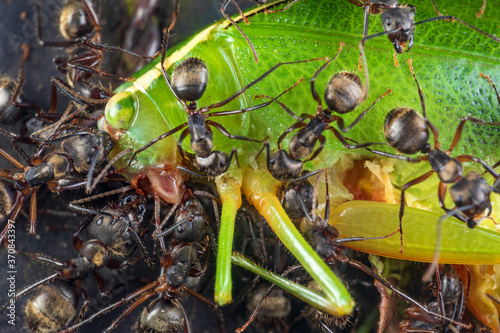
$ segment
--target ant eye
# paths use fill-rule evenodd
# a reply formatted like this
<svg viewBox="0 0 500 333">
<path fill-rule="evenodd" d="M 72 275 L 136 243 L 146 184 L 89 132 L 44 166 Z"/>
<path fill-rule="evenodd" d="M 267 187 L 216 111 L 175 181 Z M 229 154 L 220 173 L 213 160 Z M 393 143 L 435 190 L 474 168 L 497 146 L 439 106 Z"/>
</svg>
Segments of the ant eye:
<svg viewBox="0 0 500 333">
<path fill-rule="evenodd" d="M 220 167 L 222 168 L 226 166 L 226 162 L 224 161 L 220 161 L 219 166 Z"/>
<path fill-rule="evenodd" d="M 96 222 L 97 227 L 98 226 L 101 226 L 103 223 L 103 218 L 101 217 L 99 217 Z"/>
<path fill-rule="evenodd" d="M 185 226 L 181 225 L 177 228 L 177 232 L 179 233 L 183 233 L 184 231 L 184 227 Z"/>
<path fill-rule="evenodd" d="M 387 17 L 385 20 L 385 24 L 388 26 L 392 25 L 392 19 L 391 17 Z"/>
<path fill-rule="evenodd" d="M 304 198 L 309 199 L 313 198 L 312 197 L 312 195 L 311 191 L 307 190 L 304 192 Z"/>
</svg>

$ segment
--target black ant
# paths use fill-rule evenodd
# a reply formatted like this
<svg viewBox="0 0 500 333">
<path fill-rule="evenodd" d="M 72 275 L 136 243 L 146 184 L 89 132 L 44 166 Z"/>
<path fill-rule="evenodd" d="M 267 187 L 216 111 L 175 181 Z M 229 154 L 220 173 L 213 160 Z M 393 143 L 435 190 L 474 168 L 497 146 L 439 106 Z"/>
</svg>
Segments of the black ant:
<svg viewBox="0 0 500 333">
<path fill-rule="evenodd" d="M 55 273 L 29 286 L 16 294 L 15 298 L 17 299 L 37 288 L 40 287 L 35 293 L 31 294 L 26 306 L 26 319 L 28 326 L 32 331 L 37 332 L 47 329 L 51 331 L 58 331 L 68 326 L 76 316 L 79 297 L 83 299 L 84 303 L 79 312 L 77 322 L 80 321 L 90 302 L 86 292 L 81 286 L 84 280 L 91 275 L 95 276 L 101 295 L 106 295 L 104 281 L 97 271 L 104 267 L 119 269 L 130 263 L 136 243 L 143 247 L 138 235 L 142 227 L 145 210 L 144 200 L 136 195 L 129 195 L 122 198 L 118 202 L 110 204 L 101 211 L 97 211 L 72 205 L 73 208 L 86 213 L 96 214 L 95 218 L 85 220 L 80 226 L 74 236 L 74 248 L 79 251 L 79 256 L 67 262 L 62 262 L 43 255 L 31 255 L 32 258 L 59 267 Z M 90 233 L 94 238 L 83 242 L 78 234 L 89 225 Z M 120 263 L 112 258 L 113 255 L 122 256 L 130 255 L 130 258 Z M 50 285 L 44 285 L 50 281 Z"/>
<path fill-rule="evenodd" d="M 467 224 L 469 228 L 474 228 L 481 219 L 475 219 L 475 216 L 481 214 L 488 208 L 488 216 L 491 211 L 491 205 L 489 197 L 490 189 L 485 180 L 478 173 L 470 172 L 464 177 L 462 171 L 462 162 L 475 162 L 480 164 L 497 180 L 499 176 L 488 164 L 479 158 L 468 155 L 461 155 L 455 158 L 449 157 L 459 141 L 464 126 L 467 121 L 485 125 L 500 125 L 500 123 L 487 122 L 473 117 L 465 117 L 461 119 L 449 148 L 446 152 L 441 149 L 438 130 L 427 117 L 424 97 L 414 72 L 411 60 L 409 60 L 410 70 L 417 86 L 422 107 L 423 117 L 414 110 L 408 107 L 400 107 L 392 110 L 386 116 L 384 124 L 384 135 L 389 145 L 401 153 L 410 155 L 420 152 L 425 155 L 415 158 L 407 157 L 383 152 L 370 150 L 379 155 L 405 160 L 413 163 L 427 161 L 431 164 L 432 170 L 405 184 L 401 191 L 401 202 L 399 218 L 399 229 L 401 236 L 401 252 L 403 252 L 403 240 L 402 219 L 404 215 L 405 203 L 405 191 L 409 188 L 424 181 L 436 172 L 440 180 L 438 194 L 440 206 L 447 212 L 446 216 L 453 216 Z M 447 184 L 453 184 L 449 190 L 451 196 L 456 206 L 453 210 L 446 208 L 444 203 L 446 194 Z M 434 146 L 429 145 L 429 129 L 432 133 L 434 138 Z"/>
<path fill-rule="evenodd" d="M 399 4 L 399 0 L 347 0 L 357 6 L 364 8 L 364 22 L 363 41 L 383 34 L 387 34 L 389 39 L 393 44 L 397 53 L 402 53 L 407 45 L 407 53 L 412 48 L 414 40 L 415 28 L 416 25 L 438 20 L 445 20 L 456 21 L 482 34 L 495 41 L 500 42 L 500 39 L 481 30 L 454 16 L 446 15 L 442 15 L 438 10 L 434 0 L 431 1 L 438 16 L 436 17 L 417 22 L 415 22 L 415 15 L 416 7 L 409 4 Z M 369 14 L 381 14 L 381 18 L 385 33 L 367 36 L 368 28 Z"/>
<path fill-rule="evenodd" d="M 139 331 L 149 331 L 154 328 L 159 331 L 168 330 L 177 330 L 183 326 L 190 333 L 190 327 L 186 312 L 179 300 L 181 291 L 186 292 L 198 298 L 217 311 L 217 306 L 197 292 L 187 287 L 186 284 L 189 278 L 202 276 L 206 270 L 209 242 L 204 246 L 198 242 L 180 241 L 173 236 L 169 244 L 169 250 L 162 253 L 161 260 L 162 269 L 158 279 L 132 293 L 119 301 L 114 303 L 95 313 L 86 319 L 62 332 L 72 331 L 99 316 L 114 309 L 123 304 L 132 301 L 134 302 L 104 331 L 108 332 L 115 328 L 132 310 L 155 295 L 160 296 L 144 309 L 137 324 Z M 182 220 L 174 225 L 176 227 L 187 222 L 198 221 L 202 224 L 207 223 L 192 215 L 192 219 L 184 217 L 182 211 L 177 218 Z M 200 236 L 206 237 L 207 233 L 195 231 L 199 228 L 192 228 L 191 239 L 200 239 Z M 205 267 L 197 269 L 199 261 L 205 259 Z"/>
<path fill-rule="evenodd" d="M 39 111 L 38 106 L 27 103 L 22 94 L 22 88 L 25 76 L 24 71 L 25 65 L 29 55 L 29 49 L 27 45 L 23 43 L 22 47 L 23 51 L 23 55 L 17 80 L 17 83 L 7 76 L 3 75 L 0 75 L 0 123 L 10 125 L 17 123 L 25 114 L 27 109 L 35 109 Z"/>
<path fill-rule="evenodd" d="M 52 47 L 70 47 L 69 56 L 56 58 L 54 61 L 58 70 L 67 75 L 67 81 L 72 89 L 80 81 L 84 81 L 94 74 L 102 76 L 116 77 L 121 80 L 127 81 L 128 79 L 106 73 L 98 68 L 103 60 L 103 50 L 108 50 L 126 53 L 142 59 L 153 59 L 154 57 L 145 57 L 120 48 L 101 44 L 101 27 L 98 16 L 95 10 L 91 0 L 66 0 L 60 14 L 59 31 L 66 41 L 47 41 L 43 40 L 41 23 L 40 22 L 40 1 L 36 1 L 36 11 L 35 20 L 37 28 L 37 38 L 38 42 L 41 46 Z"/>
<path fill-rule="evenodd" d="M 168 30 L 163 39 L 162 48 L 161 71 L 171 91 L 177 100 L 183 105 L 188 117 L 188 121 L 161 135 L 136 151 L 130 160 L 129 165 L 136 155 L 150 147 L 155 143 L 183 129 L 177 144 L 179 152 L 186 159 L 182 145 L 183 140 L 190 134 L 191 148 L 195 154 L 194 163 L 198 170 L 210 177 L 216 177 L 226 172 L 230 166 L 231 161 L 234 156 L 239 166 L 236 147 L 229 156 L 221 151 L 213 150 L 212 131 L 209 126 L 217 129 L 228 138 L 254 142 L 263 142 L 245 137 L 231 134 L 220 124 L 206 118 L 217 116 L 235 115 L 262 108 L 271 104 L 273 101 L 242 109 L 207 113 L 214 109 L 222 107 L 260 81 L 280 66 L 307 62 L 320 59 L 312 59 L 301 61 L 278 63 L 258 78 L 228 98 L 220 102 L 199 108 L 196 101 L 202 97 L 208 84 L 208 70 L 204 62 L 197 58 L 189 58 L 183 61 L 174 71 L 170 80 L 164 65 L 168 35 Z M 297 85 L 300 81 L 276 97 L 276 99 Z"/>
<path fill-rule="evenodd" d="M 269 171 L 274 178 L 281 181 L 298 178 L 302 172 L 303 164 L 316 158 L 324 148 L 326 139 L 322 133 L 327 130 L 331 131 L 344 147 L 348 149 L 354 149 L 366 147 L 377 143 L 349 144 L 346 139 L 340 132 L 347 132 L 360 121 L 369 110 L 380 100 L 392 91 L 389 89 L 368 108 L 361 113 L 349 126 L 345 126 L 343 118 L 331 113 L 345 114 L 355 110 L 366 98 L 366 92 L 360 79 L 356 74 L 348 72 L 339 72 L 332 77 L 325 88 L 324 98 L 327 108 L 323 107 L 322 101 L 315 88 L 315 81 L 317 77 L 331 62 L 335 60 L 344 46 L 342 42 L 336 56 L 318 69 L 310 81 L 313 99 L 318 103 L 315 117 L 308 114 L 303 115 L 310 121 L 306 123 L 304 118 L 299 118 L 281 102 L 273 100 L 281 106 L 284 110 L 298 121 L 286 130 L 278 139 L 278 151 L 271 154 L 268 141 L 264 146 L 267 150 L 267 166 Z M 300 129 L 289 142 L 289 152 L 280 148 L 285 136 L 296 129 Z M 329 125 L 334 122 L 338 123 L 339 130 Z M 314 151 L 317 141 L 321 142 L 320 146 Z M 269 96 L 255 96 L 269 98 Z"/>
<path fill-rule="evenodd" d="M 69 133 L 58 138 L 50 138 L 46 140 L 41 140 L 41 146 L 31 159 L 27 159 L 29 166 L 25 166 L 14 157 L 0 148 L 0 154 L 16 167 L 16 170 L 0 170 L 0 176 L 13 182 L 17 197 L 9 218 L 15 222 L 22 207 L 25 198 L 31 195 L 30 204 L 30 233 L 34 234 L 36 226 L 36 193 L 41 185 L 48 184 L 52 192 L 71 187 L 67 181 L 74 182 L 75 179 L 82 179 L 81 175 L 87 173 L 87 186 L 90 183 L 94 169 L 106 159 L 113 146 L 113 141 L 109 134 L 102 131 L 93 131 L 72 129 Z M 2 242 L 8 229 L 6 225 L 0 236 L 0 243 Z M 7 191 L 8 187 L 4 185 L 3 190 Z"/>
<path fill-rule="evenodd" d="M 461 321 L 465 310 L 470 289 L 470 271 L 469 274 L 467 287 L 465 290 L 461 280 L 455 272 L 455 271 L 448 267 L 441 270 L 436 268 L 434 283 L 428 286 L 425 291 L 423 307 L 433 312 L 439 313 L 457 322 Z M 458 327 L 452 326 L 449 321 L 430 316 L 419 308 L 412 306 L 406 310 L 405 320 L 399 323 L 400 332 L 408 333 L 418 331 L 423 333 L 457 331 Z"/>
</svg>

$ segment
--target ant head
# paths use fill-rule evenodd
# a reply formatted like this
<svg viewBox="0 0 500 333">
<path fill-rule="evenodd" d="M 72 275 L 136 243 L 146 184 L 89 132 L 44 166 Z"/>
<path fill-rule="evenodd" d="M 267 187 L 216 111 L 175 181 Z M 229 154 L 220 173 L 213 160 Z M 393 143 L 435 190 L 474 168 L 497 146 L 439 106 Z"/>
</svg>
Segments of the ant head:
<svg viewBox="0 0 500 333">
<path fill-rule="evenodd" d="M 68 326 L 77 313 L 78 295 L 74 287 L 65 281 L 60 280 L 56 280 L 47 285 L 43 285 L 32 294 L 30 296 L 25 307 L 26 319 L 27 325 L 32 332 L 39 332 L 43 327 L 43 331 L 57 332 Z"/>
<path fill-rule="evenodd" d="M 186 200 L 185 204 L 177 210 L 174 224 L 178 224 L 182 221 L 185 221 L 174 230 L 174 238 L 179 241 L 190 242 L 200 242 L 206 237 L 207 233 L 206 225 L 208 222 L 208 216 L 198 200 L 194 198 L 191 198 Z"/>
<path fill-rule="evenodd" d="M 384 135 L 388 143 L 395 149 L 404 154 L 414 154 L 420 152 L 427 147 L 429 138 L 429 129 L 423 117 L 414 110 L 408 107 L 401 107 L 392 110 L 387 114 L 384 123 Z"/>
<path fill-rule="evenodd" d="M 412 48 L 415 29 L 415 9 L 407 6 L 401 6 L 389 10 L 381 14 L 382 23 L 385 31 L 386 32 L 397 30 L 396 32 L 389 33 L 387 34 L 389 39 L 393 44 L 397 53 L 402 53 L 407 43 L 409 42 L 407 52 Z"/>
<path fill-rule="evenodd" d="M 473 171 L 471 171 L 463 178 L 449 188 L 449 192 L 452 199 L 458 209 L 468 206 L 472 207 L 461 212 L 468 218 L 467 223 L 470 228 L 474 228 L 477 223 L 474 219 L 475 216 L 483 213 L 487 208 L 491 210 L 490 195 L 490 188 L 485 179 L 479 174 Z"/>
<path fill-rule="evenodd" d="M 302 171 L 303 163 L 302 161 L 292 159 L 285 150 L 279 150 L 272 153 L 271 154 L 268 159 L 268 169 L 272 176 L 276 179 L 282 181 L 289 179 L 294 179 L 299 177 Z"/>
<path fill-rule="evenodd" d="M 211 154 L 206 157 L 196 156 L 195 161 L 196 166 L 198 170 L 205 174 L 209 177 L 216 177 L 223 174 L 228 169 L 229 165 L 229 158 L 227 154 L 221 151 L 214 150 Z"/>
<path fill-rule="evenodd" d="M 208 70 L 204 62 L 197 58 L 188 58 L 179 65 L 174 71 L 172 75 L 172 88 L 179 99 L 183 101 L 195 101 L 201 98 L 203 95 L 207 86 L 208 80 Z"/>
<path fill-rule="evenodd" d="M 25 113 L 25 109 L 19 108 L 12 104 L 12 96 L 16 87 L 16 83 L 8 77 L 4 76 L 0 76 L 0 122 L 7 125 L 11 125 L 15 123 L 20 120 Z M 18 95 L 17 102 L 22 102 L 22 97 Z"/>
<path fill-rule="evenodd" d="M 176 332 L 182 330 L 184 327 L 184 320 L 185 322 L 183 311 L 178 303 L 174 303 L 164 298 L 159 298 L 152 301 L 142 312 L 140 318 L 137 323 L 137 332 Z"/>
<path fill-rule="evenodd" d="M 304 180 L 296 182 L 292 182 L 288 184 L 285 190 L 284 196 L 283 207 L 289 217 L 293 221 L 299 221 L 311 213 L 313 205 L 313 200 L 317 200 L 317 198 L 313 198 L 314 196 L 314 188 L 308 180 L 304 178 Z"/>
<path fill-rule="evenodd" d="M 336 74 L 331 78 L 326 87 L 324 97 L 325 102 L 330 110 L 337 112 L 335 113 L 344 114 L 350 112 L 357 108 L 366 98 L 362 82 L 358 75 L 344 71 Z"/>
<path fill-rule="evenodd" d="M 60 17 L 59 28 L 62 35 L 65 39 L 70 40 L 84 37 L 91 33 L 93 29 L 93 25 L 88 16 L 83 5 L 83 1 L 67 1 L 67 4 L 63 8 L 61 12 Z"/>
</svg>

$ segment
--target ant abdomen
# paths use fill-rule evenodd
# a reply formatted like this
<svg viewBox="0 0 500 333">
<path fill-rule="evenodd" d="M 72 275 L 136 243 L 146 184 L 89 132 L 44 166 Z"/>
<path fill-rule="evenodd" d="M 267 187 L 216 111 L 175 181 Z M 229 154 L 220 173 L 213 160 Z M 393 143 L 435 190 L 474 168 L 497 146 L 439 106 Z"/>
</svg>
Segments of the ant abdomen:
<svg viewBox="0 0 500 333">
<path fill-rule="evenodd" d="M 54 280 L 51 284 L 42 286 L 30 296 L 25 307 L 26 319 L 27 325 L 32 332 L 54 332 L 59 331 L 63 328 L 68 326 L 69 324 L 77 314 L 78 296 L 73 286 L 68 283 L 61 280 Z"/>
<path fill-rule="evenodd" d="M 136 330 L 138 333 L 175 332 L 180 331 L 184 326 L 184 316 L 182 310 L 178 305 L 163 298 L 159 298 L 151 302 L 142 312 L 140 318 L 137 323 Z"/>
<path fill-rule="evenodd" d="M 390 146 L 402 153 L 407 154 L 414 154 L 422 151 L 426 147 L 429 137 L 429 129 L 423 117 L 414 110 L 408 107 L 400 107 L 390 111 L 386 116 L 384 123 L 384 135 Z"/>
<path fill-rule="evenodd" d="M 337 73 L 331 78 L 326 87 L 324 97 L 325 103 L 327 104 L 328 108 L 337 113 L 342 114 L 349 113 L 358 107 L 366 98 L 362 82 L 359 76 L 353 73 L 345 71 Z"/>
<path fill-rule="evenodd" d="M 204 62 L 198 58 L 188 58 L 179 65 L 174 71 L 172 75 L 172 88 L 179 99 L 186 101 L 196 101 L 202 97 L 208 84 L 208 70 Z"/>
<path fill-rule="evenodd" d="M 80 38 L 87 35 L 91 33 L 93 29 L 93 26 L 86 13 L 83 6 L 81 1 L 77 0 L 70 0 L 63 8 L 61 12 L 60 19 L 59 28 L 61 33 L 64 38 L 68 40 Z"/>
<path fill-rule="evenodd" d="M 0 123 L 8 125 L 14 124 L 21 119 L 22 116 L 26 113 L 25 109 L 17 107 L 12 103 L 12 95 L 16 88 L 16 83 L 11 79 L 5 76 L 0 76 Z M 17 96 L 17 102 L 19 103 L 23 102 L 21 96 Z"/>
<path fill-rule="evenodd" d="M 16 201 L 16 195 L 17 191 L 15 189 L 13 184 L 6 180 L 0 179 L 0 224 L 3 225 L 9 217 L 15 205 Z"/>
</svg>

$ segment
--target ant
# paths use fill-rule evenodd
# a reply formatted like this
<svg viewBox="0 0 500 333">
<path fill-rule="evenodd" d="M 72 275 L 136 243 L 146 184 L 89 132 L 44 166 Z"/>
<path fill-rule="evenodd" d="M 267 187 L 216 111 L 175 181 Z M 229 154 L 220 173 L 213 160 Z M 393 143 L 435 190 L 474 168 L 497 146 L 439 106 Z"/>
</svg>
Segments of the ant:
<svg viewBox="0 0 500 333">
<path fill-rule="evenodd" d="M 441 148 L 438 130 L 427 117 L 424 97 L 413 68 L 411 59 L 409 62 L 409 67 L 418 89 L 422 109 L 423 117 L 414 110 L 408 107 L 401 107 L 391 110 L 386 116 L 384 123 L 384 135 L 389 145 L 401 153 L 411 155 L 420 152 L 425 155 L 414 158 L 408 157 L 367 149 L 379 155 L 408 161 L 414 163 L 425 161 L 430 163 L 432 170 L 405 184 L 401 190 L 401 201 L 399 219 L 399 231 L 401 235 L 401 252 L 403 252 L 403 238 L 402 219 L 404 215 L 405 203 L 405 193 L 407 189 L 428 179 L 433 173 L 437 173 L 440 181 L 438 189 L 438 196 L 440 205 L 447 213 L 440 221 L 445 217 L 452 216 L 466 223 L 469 228 L 474 228 L 482 218 L 475 220 L 475 216 L 481 214 L 488 208 L 488 216 L 491 211 L 491 205 L 489 197 L 490 189 L 485 180 L 478 173 L 471 171 L 463 177 L 462 162 L 475 162 L 480 164 L 497 180 L 499 176 L 488 164 L 479 158 L 468 155 L 461 155 L 454 158 L 450 156 L 460 139 L 464 125 L 468 122 L 473 122 L 478 124 L 498 126 L 500 123 L 487 122 L 473 117 L 465 117 L 461 119 L 449 148 L 445 152 Z M 447 184 L 453 184 L 449 191 L 456 208 L 452 210 L 446 207 L 444 202 L 447 188 Z M 429 130 L 434 135 L 434 146 L 429 145 Z"/>
<path fill-rule="evenodd" d="M 170 80 L 164 65 L 167 44 L 169 35 L 168 29 L 162 43 L 161 71 L 171 91 L 177 100 L 183 105 L 188 117 L 188 121 L 161 135 L 136 151 L 130 160 L 128 166 L 132 162 L 136 155 L 150 147 L 155 143 L 177 132 L 182 130 L 177 146 L 181 156 L 186 159 L 182 144 L 183 140 L 190 134 L 191 148 L 195 154 L 194 163 L 198 170 L 210 177 L 215 177 L 221 175 L 227 171 L 234 156 L 238 165 L 239 165 L 236 147 L 229 156 L 221 151 L 213 150 L 212 131 L 209 126 L 217 129 L 228 138 L 253 142 L 263 142 L 242 136 L 232 135 L 220 124 L 206 118 L 217 116 L 235 115 L 262 108 L 271 104 L 271 101 L 243 109 L 208 113 L 213 109 L 222 107 L 253 86 L 279 67 L 283 65 L 302 63 L 320 59 L 309 59 L 309 60 L 280 63 L 274 66 L 252 82 L 228 98 L 220 102 L 199 108 L 196 101 L 202 97 L 208 84 L 208 70 L 204 62 L 198 58 L 189 58 L 183 61 L 174 71 Z M 277 96 L 278 98 L 298 84 L 301 80 Z M 192 173 L 188 170 L 183 168 L 183 170 Z"/>
<path fill-rule="evenodd" d="M 148 305 L 143 311 L 137 325 L 139 331 L 148 331 L 152 329 L 162 330 L 173 329 L 177 330 L 183 326 L 187 332 L 191 331 L 187 315 L 179 300 L 182 290 L 198 298 L 217 311 L 220 319 L 218 307 L 212 302 L 185 285 L 190 277 L 200 277 L 205 273 L 208 262 L 208 252 L 209 242 L 204 247 L 198 240 L 207 237 L 207 229 L 201 232 L 199 227 L 181 229 L 177 228 L 186 222 L 203 226 L 206 222 L 203 217 L 199 219 L 198 212 L 186 212 L 180 209 L 173 228 L 176 232 L 169 243 L 169 250 L 162 252 L 160 263 L 162 267 L 159 278 L 122 299 L 104 308 L 82 321 L 63 331 L 67 332 L 72 331 L 99 316 L 114 309 L 123 304 L 132 301 L 134 302 L 104 331 L 108 332 L 115 328 L 132 310 L 157 294 L 159 297 Z M 198 263 L 204 259 L 206 264 L 198 270 Z M 178 235 L 182 235 L 183 240 L 177 239 Z M 191 206 L 198 204 L 191 201 Z"/>
<path fill-rule="evenodd" d="M 69 133 L 58 138 L 52 138 L 40 140 L 41 144 L 37 151 L 30 160 L 24 155 L 28 162 L 29 166 L 24 165 L 14 157 L 0 148 L 0 154 L 16 167 L 16 170 L 0 170 L 0 176 L 12 181 L 14 185 L 14 190 L 17 194 L 14 206 L 10 209 L 11 213 L 9 219 L 15 221 L 22 207 L 25 198 L 31 195 L 30 204 L 30 233 L 34 235 L 36 226 L 36 193 L 41 185 L 47 184 L 52 191 L 70 188 L 74 185 L 68 185 L 67 180 L 72 181 L 81 177 L 80 175 L 87 173 L 87 186 L 89 186 L 94 169 L 106 159 L 114 144 L 112 139 L 106 132 L 93 130 L 80 130 L 72 128 Z M 9 230 L 7 225 L 0 235 L 0 244 Z M 11 187 L 2 185 L 2 190 L 5 194 Z M 14 196 L 13 192 L 10 197 Z"/>
<path fill-rule="evenodd" d="M 315 117 L 308 114 L 302 115 L 310 121 L 306 123 L 304 118 L 299 118 L 281 102 L 271 99 L 281 106 L 284 110 L 298 121 L 286 130 L 278 139 L 278 151 L 271 154 L 268 141 L 264 146 L 267 150 L 267 167 L 272 176 L 276 179 L 282 181 L 289 179 L 297 180 L 301 174 L 304 163 L 317 157 L 323 149 L 326 141 L 323 132 L 327 130 L 331 131 L 344 147 L 348 149 L 364 148 L 378 143 L 349 144 L 346 139 L 339 131 L 346 132 L 356 125 L 375 104 L 392 91 L 389 89 L 383 94 L 369 107 L 360 114 L 347 128 L 342 117 L 331 113 L 345 114 L 355 110 L 366 98 L 366 92 L 359 76 L 350 72 L 339 72 L 332 77 L 325 88 L 324 98 L 327 108 L 323 108 L 323 103 L 315 88 L 315 81 L 318 75 L 332 62 L 336 59 L 344 46 L 342 42 L 334 58 L 328 61 L 318 69 L 310 81 L 313 99 L 318 103 Z M 285 136 L 296 129 L 300 129 L 289 142 L 289 152 L 280 148 Z M 338 123 L 339 130 L 329 125 L 334 122 Z M 315 151 L 314 148 L 319 140 L 320 145 Z M 257 97 L 272 98 L 262 95 Z M 307 177 L 315 173 L 307 173 Z"/>
<path fill-rule="evenodd" d="M 480 33 L 497 42 L 500 42 L 500 39 L 481 30 L 471 25 L 457 17 L 448 15 L 442 15 L 437 8 L 434 0 L 431 1 L 438 16 L 436 17 L 417 22 L 415 22 L 415 15 L 416 7 L 409 4 L 399 4 L 399 0 L 347 0 L 357 6 L 364 8 L 364 19 L 363 44 L 365 40 L 373 38 L 383 34 L 387 34 L 390 41 L 392 42 L 397 53 L 402 53 L 407 45 L 407 53 L 412 48 L 414 40 L 415 26 L 437 20 L 447 20 L 456 21 Z M 385 33 L 368 36 L 368 30 L 369 14 L 381 14 L 381 19 Z"/>
<path fill-rule="evenodd" d="M 425 302 L 423 306 L 427 309 L 434 312 L 442 314 L 457 322 L 461 321 L 465 310 L 470 289 L 470 272 L 469 270 L 468 284 L 466 290 L 457 274 L 451 268 L 447 267 L 441 270 L 438 267 L 435 272 L 435 281 L 426 288 L 424 296 Z M 456 332 L 458 328 L 451 325 L 449 321 L 436 318 L 430 316 L 414 306 L 410 306 L 406 311 L 405 321 L 400 322 L 400 332 L 408 333 L 417 330 L 422 333 L 442 331 L 446 332 L 448 329 Z"/>
<path fill-rule="evenodd" d="M 25 114 L 27 109 L 35 109 L 39 111 L 38 106 L 27 103 L 22 95 L 22 88 L 25 76 L 24 71 L 25 65 L 29 55 L 29 47 L 25 44 L 22 45 L 23 53 L 20 68 L 18 75 L 17 82 L 14 81 L 6 75 L 0 75 L 0 123 L 7 125 L 12 125 L 18 122 Z"/>
<path fill-rule="evenodd" d="M 98 16 L 95 10 L 91 0 L 67 0 L 60 12 L 59 31 L 66 41 L 47 41 L 43 40 L 40 18 L 40 1 L 38 0 L 35 5 L 36 11 L 35 20 L 37 28 L 37 38 L 39 45 L 47 47 L 67 47 L 71 48 L 68 56 L 54 59 L 57 69 L 67 76 L 67 81 L 72 89 L 80 81 L 84 81 L 94 74 L 102 76 L 116 77 L 121 80 L 128 81 L 129 79 L 106 73 L 98 68 L 103 60 L 103 50 L 109 50 L 129 54 L 142 59 L 150 59 L 155 58 L 156 54 L 152 57 L 145 57 L 117 47 L 101 44 L 101 27 Z"/>
<path fill-rule="evenodd" d="M 118 269 L 128 265 L 131 260 L 134 249 L 131 237 L 142 247 L 143 246 L 137 234 L 141 229 L 145 211 L 144 200 L 135 194 L 122 197 L 118 202 L 110 204 L 101 211 L 97 211 L 72 205 L 71 207 L 83 212 L 97 215 L 92 219 L 86 219 L 79 227 L 74 236 L 73 245 L 79 253 L 77 258 L 64 262 L 42 255 L 31 255 L 32 258 L 59 267 L 55 273 L 35 283 L 16 293 L 15 299 L 17 299 L 37 288 L 40 287 L 36 292 L 30 295 L 26 307 L 26 318 L 28 326 L 32 331 L 37 332 L 47 328 L 51 331 L 58 331 L 67 326 L 76 316 L 80 296 L 84 301 L 76 321 L 80 321 L 90 302 L 86 292 L 82 287 L 83 281 L 91 275 L 95 276 L 100 294 L 106 296 L 104 281 L 97 271 L 104 267 Z M 90 224 L 90 233 L 94 238 L 83 242 L 78 234 Z M 113 254 L 119 256 L 130 255 L 130 258 L 121 263 L 111 258 Z"/>
</svg>

